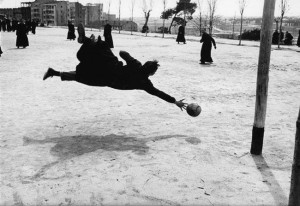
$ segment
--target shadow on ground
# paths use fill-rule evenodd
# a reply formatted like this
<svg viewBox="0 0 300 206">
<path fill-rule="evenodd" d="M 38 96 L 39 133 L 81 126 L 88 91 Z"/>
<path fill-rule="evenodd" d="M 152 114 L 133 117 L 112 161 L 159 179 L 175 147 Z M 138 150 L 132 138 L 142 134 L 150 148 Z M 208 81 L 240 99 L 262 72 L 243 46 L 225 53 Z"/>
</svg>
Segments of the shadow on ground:
<svg viewBox="0 0 300 206">
<path fill-rule="evenodd" d="M 50 149 L 51 154 L 60 158 L 61 159 L 67 159 L 79 156 L 96 151 L 100 149 L 108 151 L 131 151 L 139 155 L 145 155 L 149 150 L 149 146 L 147 146 L 147 142 L 153 141 L 153 142 L 162 140 L 167 139 L 179 137 L 185 137 L 182 135 L 170 135 L 160 136 L 145 138 L 139 138 L 130 136 L 110 134 L 111 135 L 100 136 L 90 135 L 70 136 L 66 136 L 55 138 L 49 138 L 42 140 L 37 140 L 26 137 L 24 137 L 24 145 L 37 144 L 43 144 L 54 143 L 55 145 Z M 186 137 L 186 141 L 191 143 L 191 137 L 187 138 Z M 196 138 L 193 142 L 197 143 Z"/>
<path fill-rule="evenodd" d="M 47 179 L 43 176 L 50 168 L 59 163 L 66 160 L 99 150 L 112 151 L 131 151 L 138 155 L 146 155 L 149 151 L 150 147 L 146 143 L 160 141 L 167 139 L 174 138 L 184 138 L 185 136 L 185 141 L 191 144 L 199 144 L 201 141 L 197 138 L 193 137 L 189 137 L 182 135 L 172 135 L 158 136 L 146 138 L 139 138 L 130 136 L 122 135 L 111 134 L 109 135 L 101 136 L 91 135 L 65 136 L 54 138 L 48 138 L 43 140 L 39 140 L 33 139 L 26 137 L 23 138 L 24 146 L 28 145 L 41 144 L 54 144 L 54 146 L 50 149 L 50 153 L 54 156 L 58 156 L 58 160 L 45 165 L 40 168 L 35 175 L 29 177 L 28 181 L 24 181 L 24 183 L 28 183 L 34 180 Z"/>
<path fill-rule="evenodd" d="M 264 180 L 263 182 L 269 187 L 269 190 L 273 197 L 275 204 L 279 206 L 280 205 L 286 205 L 288 202 L 288 200 L 284 193 L 284 192 L 273 173 L 263 156 L 259 156 L 253 155 L 252 157 L 254 161 Z"/>
</svg>

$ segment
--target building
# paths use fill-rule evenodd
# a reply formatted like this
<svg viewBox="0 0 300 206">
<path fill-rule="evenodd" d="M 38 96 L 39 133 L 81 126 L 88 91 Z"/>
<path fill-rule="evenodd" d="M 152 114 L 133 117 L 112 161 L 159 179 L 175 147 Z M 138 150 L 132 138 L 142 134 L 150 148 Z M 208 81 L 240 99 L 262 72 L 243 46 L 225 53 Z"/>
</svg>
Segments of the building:
<svg viewBox="0 0 300 206">
<path fill-rule="evenodd" d="M 69 20 L 70 20 L 76 25 L 78 25 L 80 23 L 85 23 L 85 9 L 83 5 L 77 2 L 69 2 L 69 9 L 68 7 L 69 13 Z"/>
<path fill-rule="evenodd" d="M 102 17 L 103 9 L 103 5 L 102 3 L 100 4 L 87 4 L 85 7 L 85 25 L 94 25 L 97 21 L 99 24 L 99 21 L 103 20 L 103 15 Z"/>
<path fill-rule="evenodd" d="M 103 11 L 102 19 L 101 20 L 116 21 L 117 20 L 116 15 L 117 14 L 108 14 L 104 12 Z"/>
<path fill-rule="evenodd" d="M 42 4 L 42 17 L 41 21 L 45 24 L 55 26 L 64 26 L 68 24 L 69 17 L 68 6 L 68 2 L 66 1 L 55 1 L 51 2 Z"/>
<path fill-rule="evenodd" d="M 31 3 L 31 17 L 32 19 L 38 21 L 36 22 L 40 22 L 44 23 L 43 18 L 43 4 L 51 2 L 53 0 L 35 0 L 35 1 Z"/>
<path fill-rule="evenodd" d="M 22 20 L 20 19 L 30 20 L 31 18 L 31 12 L 30 7 L 20 7 L 18 8 L 0 8 L 0 13 L 1 15 L 7 17 L 5 18 L 11 19 Z"/>
</svg>

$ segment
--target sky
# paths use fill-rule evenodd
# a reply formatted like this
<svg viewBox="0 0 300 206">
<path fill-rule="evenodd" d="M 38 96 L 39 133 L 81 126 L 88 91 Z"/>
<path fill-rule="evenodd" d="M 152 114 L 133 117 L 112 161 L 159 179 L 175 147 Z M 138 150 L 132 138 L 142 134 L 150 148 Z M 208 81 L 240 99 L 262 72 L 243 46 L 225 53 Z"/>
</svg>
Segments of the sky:
<svg viewBox="0 0 300 206">
<path fill-rule="evenodd" d="M 216 10 L 216 15 L 227 17 L 239 16 L 240 15 L 238 7 L 238 0 L 218 0 Z M 263 6 L 264 0 L 246 0 L 247 4 L 245 8 L 244 15 L 246 17 L 262 17 Z M 111 1 L 110 14 L 116 14 L 118 17 L 119 9 L 119 0 L 68 0 L 71 2 L 79 2 L 84 5 L 87 3 L 103 3 L 104 7 L 104 12 L 108 12 L 108 2 Z M 300 0 L 288 0 L 289 6 L 286 16 L 300 16 Z M 0 0 L 0 8 L 7 8 L 20 7 L 20 2 L 28 2 L 34 0 Z M 134 0 L 121 0 L 121 17 L 131 17 L 131 11 L 130 6 Z M 151 17 L 159 17 L 163 9 L 163 0 L 153 0 L 153 8 L 151 12 Z M 143 0 L 135 0 L 134 9 L 134 17 L 142 17 L 144 16 L 142 8 L 142 4 Z M 177 0 L 167 0 L 167 8 L 171 8 L 175 7 Z M 275 16 L 279 16 L 280 12 L 279 5 L 280 0 L 276 0 L 275 12 Z M 203 11 L 204 15 L 207 12 L 206 5 L 207 0 L 202 0 L 203 4 Z M 199 0 L 193 0 L 191 1 L 197 3 Z M 195 15 L 198 15 L 198 9 L 195 13 Z M 151 0 L 145 0 L 149 2 Z"/>
</svg>

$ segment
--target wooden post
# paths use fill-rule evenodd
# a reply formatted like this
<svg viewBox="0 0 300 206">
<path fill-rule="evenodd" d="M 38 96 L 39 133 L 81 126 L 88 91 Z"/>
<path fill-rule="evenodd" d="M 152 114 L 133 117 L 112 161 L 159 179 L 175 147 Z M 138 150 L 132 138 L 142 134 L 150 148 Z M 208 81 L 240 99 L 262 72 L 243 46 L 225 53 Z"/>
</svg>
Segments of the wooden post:
<svg viewBox="0 0 300 206">
<path fill-rule="evenodd" d="M 299 206 L 300 204 L 300 108 L 299 110 L 298 119 L 296 123 L 296 132 L 295 143 L 294 156 L 292 168 L 291 181 L 290 193 L 289 200 L 289 206 Z"/>
<path fill-rule="evenodd" d="M 255 115 L 253 128 L 252 133 L 252 140 L 251 151 L 250 149 L 251 154 L 260 155 L 262 152 L 264 132 L 265 120 L 266 116 L 267 100 L 268 91 L 269 71 L 270 59 L 271 51 L 272 29 L 274 17 L 275 4 L 275 0 L 265 0 L 264 3 L 263 15 L 261 31 L 260 38 L 260 46 L 258 66 L 257 79 L 256 96 Z"/>
</svg>

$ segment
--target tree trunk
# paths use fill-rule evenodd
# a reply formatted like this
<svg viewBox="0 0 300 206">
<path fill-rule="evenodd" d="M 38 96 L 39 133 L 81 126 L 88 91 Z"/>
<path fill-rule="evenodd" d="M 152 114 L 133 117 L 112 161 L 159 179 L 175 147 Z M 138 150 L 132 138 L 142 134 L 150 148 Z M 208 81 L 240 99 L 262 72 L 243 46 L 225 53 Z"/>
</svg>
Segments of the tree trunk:
<svg viewBox="0 0 300 206">
<path fill-rule="evenodd" d="M 202 24 L 202 20 L 201 11 L 200 14 L 200 20 L 199 18 L 200 24 L 199 28 L 200 32 L 200 36 L 201 36 Z"/>
<path fill-rule="evenodd" d="M 165 19 L 163 19 L 163 34 L 162 38 L 164 38 L 165 26 Z"/>
<path fill-rule="evenodd" d="M 243 14 L 241 14 L 241 18 L 240 31 L 239 44 L 240 45 L 241 45 L 242 33 L 243 17 Z"/>
<path fill-rule="evenodd" d="M 281 39 L 282 27 L 283 16 L 281 16 L 280 21 L 279 31 L 278 40 L 278 48 L 280 48 Z"/>
<path fill-rule="evenodd" d="M 174 21 L 174 18 L 177 16 L 175 15 L 172 19 L 171 23 L 169 27 L 169 34 L 171 34 L 171 28 Z"/>
<path fill-rule="evenodd" d="M 262 23 L 260 38 L 260 45 L 258 67 L 257 75 L 256 98 L 255 111 L 255 115 L 252 133 L 252 138 L 251 151 L 250 149 L 251 154 L 261 155 L 263 146 L 264 129 L 266 116 L 267 102 L 268 90 L 269 74 L 270 58 L 271 54 L 272 32 L 272 27 L 274 18 L 275 2 L 277 0 L 265 0 L 264 3 Z"/>
<path fill-rule="evenodd" d="M 235 18 L 233 21 L 233 26 L 232 39 L 234 39 L 234 35 L 235 27 L 234 29 L 235 25 Z"/>
<path fill-rule="evenodd" d="M 296 123 L 296 131 L 295 142 L 294 157 L 293 161 L 291 179 L 291 183 L 289 201 L 288 206 L 295 206 L 300 205 L 300 161 L 300 110 L 299 108 L 298 119 Z"/>
</svg>

